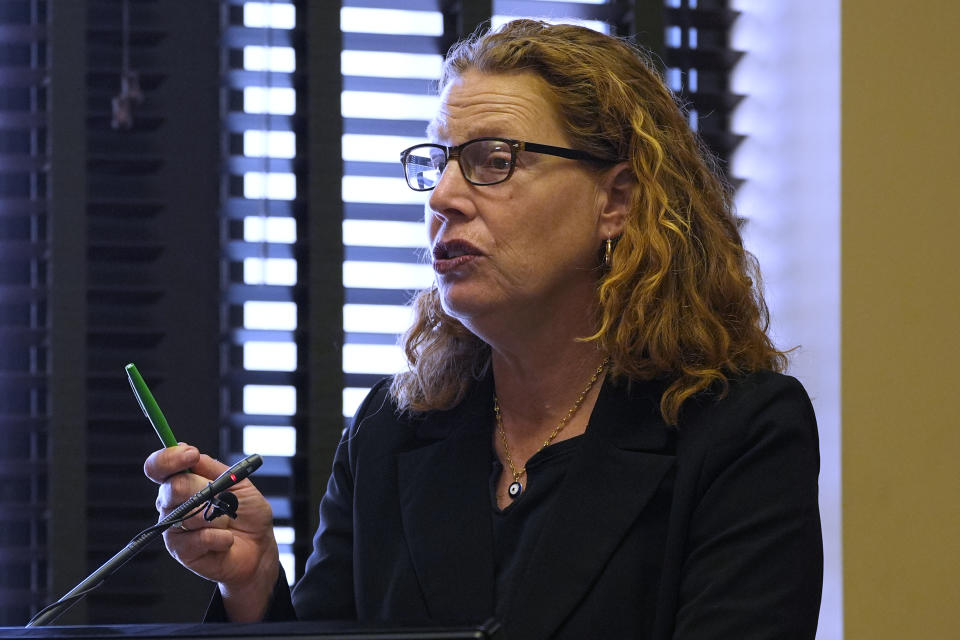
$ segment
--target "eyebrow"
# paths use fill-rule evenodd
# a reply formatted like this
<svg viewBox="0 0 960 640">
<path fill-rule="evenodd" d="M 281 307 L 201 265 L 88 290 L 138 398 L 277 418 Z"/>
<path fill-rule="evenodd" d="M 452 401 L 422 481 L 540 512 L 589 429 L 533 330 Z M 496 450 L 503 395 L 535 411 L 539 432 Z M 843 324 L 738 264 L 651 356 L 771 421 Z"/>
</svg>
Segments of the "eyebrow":
<svg viewBox="0 0 960 640">
<path fill-rule="evenodd" d="M 487 137 L 514 139 L 522 139 L 522 135 L 512 135 L 505 133 L 505 127 L 501 126 L 495 126 L 501 123 L 487 123 L 482 127 L 478 128 L 468 127 L 466 130 L 466 134 L 461 143 L 478 138 Z M 425 133 L 429 141 L 440 141 L 455 142 L 445 135 L 443 126 L 434 119 L 427 125 Z"/>
</svg>

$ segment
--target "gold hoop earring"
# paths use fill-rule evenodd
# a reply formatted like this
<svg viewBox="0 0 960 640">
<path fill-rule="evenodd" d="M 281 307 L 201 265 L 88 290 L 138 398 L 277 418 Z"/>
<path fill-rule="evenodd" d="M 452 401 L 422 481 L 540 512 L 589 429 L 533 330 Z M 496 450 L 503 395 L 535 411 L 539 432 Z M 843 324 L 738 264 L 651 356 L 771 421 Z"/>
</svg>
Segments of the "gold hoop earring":
<svg viewBox="0 0 960 640">
<path fill-rule="evenodd" d="M 608 238 L 605 243 L 604 264 L 605 267 L 610 268 L 612 264 L 612 239 Z"/>
</svg>

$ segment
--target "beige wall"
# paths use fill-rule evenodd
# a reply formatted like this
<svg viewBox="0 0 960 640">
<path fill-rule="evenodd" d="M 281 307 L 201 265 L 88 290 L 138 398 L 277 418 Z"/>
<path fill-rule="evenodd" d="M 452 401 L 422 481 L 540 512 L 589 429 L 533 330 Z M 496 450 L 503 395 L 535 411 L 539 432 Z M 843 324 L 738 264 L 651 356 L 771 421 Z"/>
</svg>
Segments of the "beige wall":
<svg viewBox="0 0 960 640">
<path fill-rule="evenodd" d="M 842 5 L 842 407 L 845 639 L 954 639 L 960 631 L 960 370 L 960 126 L 960 1 L 845 0 Z"/>
</svg>

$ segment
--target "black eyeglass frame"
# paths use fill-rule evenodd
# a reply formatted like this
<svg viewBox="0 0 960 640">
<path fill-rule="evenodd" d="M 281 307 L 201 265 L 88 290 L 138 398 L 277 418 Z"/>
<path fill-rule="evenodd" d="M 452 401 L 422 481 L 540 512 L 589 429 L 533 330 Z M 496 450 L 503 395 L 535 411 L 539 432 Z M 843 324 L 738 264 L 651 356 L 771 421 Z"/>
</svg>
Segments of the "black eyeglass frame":
<svg viewBox="0 0 960 640">
<path fill-rule="evenodd" d="M 588 161 L 603 164 L 614 164 L 616 160 L 604 159 L 580 150 L 543 144 L 498 137 L 479 137 L 454 146 L 447 146 L 434 143 L 423 143 L 411 146 L 401 152 L 400 159 L 404 172 L 405 181 L 412 190 L 423 192 L 433 190 L 436 185 L 425 188 L 420 188 L 413 186 L 408 170 L 407 159 L 415 149 L 434 148 L 442 150 L 445 155 L 444 167 L 440 170 L 441 176 L 452 159 L 456 159 L 462 175 L 467 182 L 476 186 L 490 186 L 507 181 L 512 175 L 516 166 L 517 155 L 519 151 L 524 151 L 576 160 Z M 495 141 L 507 143 L 511 153 L 510 168 L 504 177 L 493 182 L 478 182 L 470 178 L 459 160 L 462 149 L 472 144 L 486 141 Z"/>
</svg>

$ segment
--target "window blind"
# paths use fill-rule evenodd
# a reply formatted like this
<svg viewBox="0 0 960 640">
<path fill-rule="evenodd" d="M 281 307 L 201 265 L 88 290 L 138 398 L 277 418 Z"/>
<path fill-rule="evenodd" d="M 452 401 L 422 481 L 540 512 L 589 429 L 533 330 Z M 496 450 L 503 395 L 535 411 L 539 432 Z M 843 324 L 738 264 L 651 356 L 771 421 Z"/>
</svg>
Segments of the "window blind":
<svg viewBox="0 0 960 640">
<path fill-rule="evenodd" d="M 666 0 L 664 19 L 664 47 L 665 77 L 668 85 L 688 106 L 690 124 L 721 162 L 720 169 L 726 173 L 733 152 L 743 138 L 731 132 L 730 121 L 733 111 L 743 97 L 730 92 L 730 73 L 743 54 L 730 47 L 729 32 L 738 14 L 729 8 L 728 0 Z"/>
<path fill-rule="evenodd" d="M 48 407 L 46 402 L 48 359 L 46 347 L 47 277 L 47 56 L 46 1 L 25 0 L 0 3 L 0 625 L 22 625 L 48 594 L 46 518 L 47 482 Z"/>
<path fill-rule="evenodd" d="M 294 504 L 293 467 L 297 446 L 297 427 L 305 419 L 298 406 L 305 388 L 297 367 L 305 335 L 298 303 L 304 296 L 297 257 L 304 229 L 298 210 L 303 201 L 297 170 L 298 136 L 304 120 L 298 109 L 297 81 L 302 52 L 295 46 L 302 29 L 302 4 L 282 0 L 249 2 L 233 0 L 223 2 L 222 44 L 224 167 L 221 180 L 222 306 L 223 356 L 221 454 L 231 463 L 252 452 L 264 456 L 264 465 L 256 474 L 255 483 L 272 505 L 282 563 L 289 579 L 296 577 L 294 558 Z"/>
<path fill-rule="evenodd" d="M 441 68 L 445 18 L 437 1 L 420 1 L 344 2 L 341 10 L 343 91 L 342 96 L 344 174 L 342 190 L 344 213 L 342 228 L 344 249 L 343 284 L 345 290 L 343 366 L 344 376 L 343 415 L 348 422 L 372 383 L 404 367 L 404 357 L 397 343 L 398 338 L 412 320 L 407 304 L 416 290 L 429 286 L 434 275 L 424 256 L 427 242 L 423 224 L 425 196 L 406 187 L 399 164 L 399 151 L 424 139 L 426 125 L 436 109 L 435 84 Z"/>
<path fill-rule="evenodd" d="M 76 240 L 63 239 L 54 277 L 59 296 L 72 287 L 81 290 L 74 309 L 61 308 L 59 322 L 81 322 L 83 360 L 73 365 L 86 407 L 75 419 L 62 414 L 53 423 L 60 439 L 73 427 L 85 430 L 86 468 L 85 517 L 77 526 L 86 530 L 86 571 L 92 571 L 155 518 L 156 487 L 142 476 L 143 459 L 160 444 L 130 392 L 122 367 L 134 361 L 149 383 L 176 436 L 211 452 L 216 419 L 217 226 L 216 221 L 216 55 L 206 42 L 216 35 L 218 10 L 208 3 L 163 3 L 152 0 L 85 0 L 84 51 L 79 70 L 84 92 L 78 121 L 53 132 L 57 135 L 82 135 L 84 179 L 75 185 L 62 185 L 55 197 L 82 201 L 75 217 L 58 208 L 54 222 L 62 230 L 76 228 Z M 86 599 L 89 623 L 192 620 L 201 606 L 191 604 L 208 587 L 173 562 L 160 545 L 151 545 Z M 76 478 L 52 478 L 63 490 L 58 509 Z M 67 270 L 74 259 L 81 275 Z"/>
</svg>

